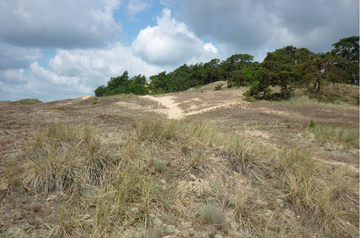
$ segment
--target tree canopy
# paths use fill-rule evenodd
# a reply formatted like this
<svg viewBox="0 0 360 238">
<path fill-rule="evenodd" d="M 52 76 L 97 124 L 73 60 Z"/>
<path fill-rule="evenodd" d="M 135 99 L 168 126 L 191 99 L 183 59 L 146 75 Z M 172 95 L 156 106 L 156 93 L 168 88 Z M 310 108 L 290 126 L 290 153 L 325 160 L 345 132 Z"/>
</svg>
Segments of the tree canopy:
<svg viewBox="0 0 360 238">
<path fill-rule="evenodd" d="M 95 91 L 96 96 L 105 96 L 124 93 L 130 93 L 141 95 L 150 93 L 155 94 L 183 91 L 196 86 L 203 85 L 222 80 L 226 80 L 228 87 L 251 86 L 246 95 L 259 99 L 271 100 L 276 99 L 287 98 L 291 96 L 295 87 L 307 87 L 309 91 L 318 94 L 323 86 L 329 83 L 339 82 L 344 83 L 359 83 L 359 37 L 352 37 L 344 38 L 333 44 L 334 49 L 326 53 L 315 53 L 306 48 L 297 48 L 293 46 L 287 46 L 268 53 L 262 63 L 254 62 L 254 56 L 247 54 L 235 54 L 229 57 L 225 60 L 213 59 L 206 63 L 186 64 L 182 65 L 170 73 L 163 71 L 156 75 L 149 76 L 151 83 L 145 86 L 147 77 L 140 74 L 130 79 L 126 70 L 122 76 L 111 77 L 106 86 L 104 85 L 98 87 Z M 280 92 L 272 92 L 271 86 L 280 86 Z"/>
</svg>

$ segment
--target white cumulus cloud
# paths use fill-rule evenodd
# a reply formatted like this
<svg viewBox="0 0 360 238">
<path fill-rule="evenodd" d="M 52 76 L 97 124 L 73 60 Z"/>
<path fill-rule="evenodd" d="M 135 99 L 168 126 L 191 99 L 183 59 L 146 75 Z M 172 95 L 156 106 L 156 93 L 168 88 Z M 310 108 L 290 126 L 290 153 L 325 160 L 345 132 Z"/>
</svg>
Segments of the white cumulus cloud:
<svg viewBox="0 0 360 238">
<path fill-rule="evenodd" d="M 74 98 L 86 95 L 93 95 L 96 88 L 101 85 L 106 85 L 110 78 L 115 76 L 122 75 L 124 71 L 128 71 L 130 77 L 140 74 L 145 75 L 147 78 L 160 72 L 168 69 L 148 64 L 139 58 L 133 55 L 130 47 L 124 47 L 121 43 L 117 42 L 105 48 L 99 49 L 82 49 L 66 50 L 58 49 L 56 55 L 49 60 L 49 69 L 45 69 L 35 62 L 30 65 L 30 71 L 28 75 L 24 75 L 24 69 L 0 71 L 1 84 L 2 88 L 0 91 L 0 100 L 17 100 L 20 98 L 28 97 L 37 98 L 43 101 L 50 101 L 68 98 Z M 13 95 L 17 95 L 16 99 Z"/>
<path fill-rule="evenodd" d="M 193 63 L 197 61 L 206 61 L 218 57 L 218 49 L 211 43 L 205 43 L 194 35 L 194 33 L 190 31 L 185 23 L 179 22 L 175 19 L 171 17 L 171 12 L 168 8 L 164 8 L 161 17 L 157 17 L 157 26 L 152 27 L 148 27 L 140 31 L 140 33 L 132 44 L 132 51 L 134 55 L 139 57 L 148 63 L 163 66 L 174 66 L 186 63 Z"/>
</svg>

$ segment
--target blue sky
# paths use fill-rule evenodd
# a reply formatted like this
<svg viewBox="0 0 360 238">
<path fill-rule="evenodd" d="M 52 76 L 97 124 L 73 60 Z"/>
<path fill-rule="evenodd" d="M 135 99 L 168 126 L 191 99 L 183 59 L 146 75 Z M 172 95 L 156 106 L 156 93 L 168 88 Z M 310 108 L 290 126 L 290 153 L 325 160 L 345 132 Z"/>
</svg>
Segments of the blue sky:
<svg viewBox="0 0 360 238">
<path fill-rule="evenodd" d="M 130 76 L 141 74 L 149 77 L 165 70 L 169 72 L 182 65 L 209 61 L 215 58 L 223 60 L 234 54 L 246 53 L 254 56 L 257 61 L 261 62 L 268 52 L 290 45 L 300 48 L 305 47 L 315 52 L 326 52 L 331 50 L 333 44 L 342 38 L 359 35 L 359 0 L 276 0 L 272 1 L 264 0 L 159 0 L 37 0 L 0 0 L 0 67 L 0 100 L 9 100 L 13 101 L 25 98 L 37 98 L 45 102 L 78 97 L 85 95 L 93 95 L 93 90 L 99 86 L 107 83 L 110 77 L 121 75 L 126 69 Z"/>
</svg>

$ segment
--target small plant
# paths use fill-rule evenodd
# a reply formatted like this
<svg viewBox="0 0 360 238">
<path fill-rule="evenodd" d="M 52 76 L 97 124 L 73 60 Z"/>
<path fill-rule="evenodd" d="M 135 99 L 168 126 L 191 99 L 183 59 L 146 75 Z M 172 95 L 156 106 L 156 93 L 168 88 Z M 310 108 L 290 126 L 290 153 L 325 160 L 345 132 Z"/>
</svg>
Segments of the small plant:
<svg viewBox="0 0 360 238">
<path fill-rule="evenodd" d="M 155 158 L 157 159 L 153 159 L 153 163 L 155 167 L 158 172 L 165 172 L 166 170 L 167 165 L 164 161 L 160 161 L 162 160 Z"/>
<path fill-rule="evenodd" d="M 214 91 L 221 90 L 223 85 L 225 84 L 221 84 L 217 86 L 216 85 Z"/>
<path fill-rule="evenodd" d="M 208 204 L 200 207 L 200 209 L 199 214 L 202 220 L 211 225 L 218 225 L 220 226 L 225 223 L 225 219 L 221 211 L 216 205 L 212 204 Z"/>
<path fill-rule="evenodd" d="M 309 127 L 313 129 L 317 127 L 318 125 L 318 123 L 313 121 L 314 120 L 311 120 L 309 126 Z"/>
<path fill-rule="evenodd" d="M 94 105 L 98 103 L 96 102 L 95 100 L 93 103 Z"/>
</svg>

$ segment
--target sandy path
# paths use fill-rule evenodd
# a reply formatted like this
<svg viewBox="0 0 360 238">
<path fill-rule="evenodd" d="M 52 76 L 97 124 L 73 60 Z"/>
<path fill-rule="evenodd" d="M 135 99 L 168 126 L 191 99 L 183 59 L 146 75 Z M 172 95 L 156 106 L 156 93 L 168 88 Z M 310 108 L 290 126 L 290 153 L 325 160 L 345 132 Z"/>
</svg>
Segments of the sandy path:
<svg viewBox="0 0 360 238">
<path fill-rule="evenodd" d="M 177 106 L 178 104 L 174 102 L 173 98 L 176 98 L 172 96 L 156 97 L 155 97 L 148 95 L 144 96 L 141 98 L 146 98 L 155 101 L 157 101 L 169 109 L 166 109 L 165 108 L 165 112 L 168 116 L 169 119 L 179 119 L 185 116 L 183 110 L 181 109 Z M 161 111 L 164 110 L 164 109 L 157 109 Z"/>
<path fill-rule="evenodd" d="M 169 119 L 180 119 L 186 116 L 198 114 L 213 110 L 219 108 L 226 108 L 234 106 L 239 106 L 244 109 L 249 110 L 262 111 L 260 112 L 271 114 L 276 114 L 282 116 L 295 116 L 282 111 L 271 110 L 263 107 L 257 108 L 255 109 L 251 107 L 251 103 L 244 101 L 240 101 L 238 97 L 231 98 L 223 101 L 224 102 L 217 102 L 216 105 L 200 109 L 200 106 L 195 106 L 193 105 L 186 110 L 187 112 L 181 109 L 178 105 L 191 101 L 204 101 L 197 98 L 193 98 L 190 100 L 184 101 L 179 103 L 175 103 L 176 96 L 164 96 L 156 97 L 148 95 L 141 97 L 143 98 L 155 101 L 162 105 L 168 109 L 156 109 L 156 111 L 161 112 L 167 114 Z M 203 108 L 206 104 L 207 105 L 206 101 L 202 105 Z M 299 117 L 301 115 L 296 115 Z"/>
</svg>

